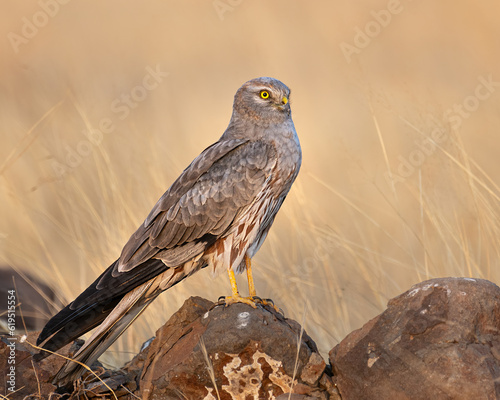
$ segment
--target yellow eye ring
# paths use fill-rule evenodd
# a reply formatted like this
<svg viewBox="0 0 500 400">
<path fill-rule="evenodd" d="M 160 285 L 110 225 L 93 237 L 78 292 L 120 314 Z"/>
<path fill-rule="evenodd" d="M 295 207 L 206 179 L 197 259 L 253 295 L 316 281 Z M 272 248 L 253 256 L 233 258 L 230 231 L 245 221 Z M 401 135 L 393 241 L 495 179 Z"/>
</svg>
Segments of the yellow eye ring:
<svg viewBox="0 0 500 400">
<path fill-rule="evenodd" d="M 268 99 L 270 96 L 269 92 L 266 90 L 262 90 L 260 93 L 260 97 L 263 99 Z"/>
</svg>

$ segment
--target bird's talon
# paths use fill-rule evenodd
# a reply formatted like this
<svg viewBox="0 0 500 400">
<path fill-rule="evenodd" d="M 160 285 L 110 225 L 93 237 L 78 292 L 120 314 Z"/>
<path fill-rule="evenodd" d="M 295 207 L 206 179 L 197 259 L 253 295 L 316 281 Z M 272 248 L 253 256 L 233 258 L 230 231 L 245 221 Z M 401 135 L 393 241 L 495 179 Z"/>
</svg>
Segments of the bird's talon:
<svg viewBox="0 0 500 400">
<path fill-rule="evenodd" d="M 251 296 L 251 297 L 254 301 L 256 303 L 263 303 L 263 299 L 257 296 Z"/>
<path fill-rule="evenodd" d="M 267 305 L 268 304 L 272 306 L 273 307 L 275 307 L 274 301 L 272 299 L 268 298 L 266 299 L 262 299 L 262 302 Z"/>
<path fill-rule="evenodd" d="M 230 296 L 224 297 L 224 302 L 226 307 L 233 304 L 238 303 L 243 303 L 249 305 L 254 308 L 257 308 L 256 301 L 251 297 L 243 297 L 239 295 L 232 295 L 234 296 Z"/>
<path fill-rule="evenodd" d="M 275 305 L 273 300 L 268 298 L 269 299 L 262 299 L 262 300 L 261 304 L 264 306 L 269 306 L 269 307 L 274 309 L 276 312 L 280 314 L 284 317 L 284 313 L 283 310 Z"/>
</svg>

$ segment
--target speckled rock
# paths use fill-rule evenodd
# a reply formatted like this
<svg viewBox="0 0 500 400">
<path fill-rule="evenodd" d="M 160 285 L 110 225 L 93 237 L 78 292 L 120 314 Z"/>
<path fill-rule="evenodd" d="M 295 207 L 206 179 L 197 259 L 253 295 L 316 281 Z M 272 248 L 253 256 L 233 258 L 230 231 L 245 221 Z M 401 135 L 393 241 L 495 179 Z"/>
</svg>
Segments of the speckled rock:
<svg viewBox="0 0 500 400">
<path fill-rule="evenodd" d="M 39 400 L 57 398 L 56 389 L 69 391 L 67 399 L 115 398 L 122 400 L 135 398 L 150 399 L 190 399 L 205 400 L 274 399 L 290 391 L 304 399 L 319 400 L 339 399 L 325 362 L 319 354 L 314 343 L 295 321 L 285 318 L 270 308 L 260 306 L 256 309 L 243 304 L 234 304 L 228 307 L 218 305 L 198 297 L 187 299 L 181 307 L 131 361 L 119 370 L 106 370 L 98 363 L 92 366 L 98 377 L 88 372 L 71 387 L 57 389 L 51 382 L 55 374 L 66 363 L 64 359 L 53 355 L 33 365 L 31 356 L 37 352 L 26 342 L 21 344 L 19 336 L 16 341 L 16 390 L 24 386 L 17 394 L 28 399 L 35 398 Z M 7 370 L 10 351 L 6 337 L 0 343 L 0 363 L 3 370 Z M 67 346 L 59 353 L 70 357 L 84 341 L 79 340 L 71 346 Z M 4 381 L 0 381 L 0 393 L 9 394 Z M 38 333 L 29 334 L 28 342 L 35 343 Z M 297 338 L 301 335 L 300 350 L 297 358 Z"/>
<path fill-rule="evenodd" d="M 28 399 L 34 396 L 43 395 L 42 398 L 49 398 L 50 394 L 55 392 L 56 388 L 51 382 L 53 378 L 58 371 L 64 364 L 67 360 L 56 356 L 47 358 L 40 362 L 36 363 L 32 362 L 32 355 L 39 352 L 30 345 L 36 343 L 39 332 L 31 332 L 27 336 L 21 335 L 6 335 L 0 337 L 0 370 L 2 373 L 2 379 L 0 379 L 0 394 L 6 396 L 10 399 Z M 80 340 L 72 344 L 66 346 L 58 352 L 65 356 L 69 356 L 73 354 L 82 343 Z M 11 388 L 15 388 L 15 393 L 11 393 Z"/>
<path fill-rule="evenodd" d="M 384 399 L 438 400 L 443 399 L 500 399 L 500 288 L 487 280 L 460 278 L 442 278 L 419 283 L 403 294 L 389 301 L 387 310 L 347 337 L 330 352 L 330 360 L 334 373 L 334 378 L 343 400 Z"/>
<path fill-rule="evenodd" d="M 200 298 L 190 298 L 176 314 L 156 333 L 156 337 L 149 348 L 141 379 L 141 395 L 146 399 L 175 399 L 182 398 L 206 400 L 216 399 L 229 400 L 262 398 L 271 399 L 290 391 L 317 399 L 328 399 L 326 390 L 317 384 L 325 373 L 326 366 L 311 338 L 303 331 L 299 355 L 297 359 L 297 339 L 300 334 L 300 326 L 294 321 L 283 317 L 270 308 L 259 307 L 255 309 L 245 304 L 235 304 L 228 307 L 216 305 Z"/>
</svg>

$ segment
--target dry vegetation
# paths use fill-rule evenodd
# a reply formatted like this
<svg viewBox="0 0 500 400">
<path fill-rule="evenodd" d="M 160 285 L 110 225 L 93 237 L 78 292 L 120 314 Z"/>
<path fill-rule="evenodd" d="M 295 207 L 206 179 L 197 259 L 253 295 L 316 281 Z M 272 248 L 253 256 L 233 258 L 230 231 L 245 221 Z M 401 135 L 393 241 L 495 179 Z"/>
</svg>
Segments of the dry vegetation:
<svg viewBox="0 0 500 400">
<path fill-rule="evenodd" d="M 245 1 L 225 13 L 221 21 L 211 2 L 69 2 L 15 53 L 7 38 L 9 32 L 21 33 L 24 17 L 31 19 L 40 8 L 38 2 L 3 4 L 0 70 L 0 258 L 6 267 L 25 270 L 59 287 L 61 297 L 71 300 L 118 256 L 123 245 L 155 202 L 195 155 L 221 135 L 229 120 L 233 93 L 243 81 L 266 74 L 282 80 L 292 88 L 293 115 L 304 151 L 303 169 L 268 239 L 254 262 L 258 295 L 272 298 L 291 317 L 300 321 L 305 309 L 305 327 L 324 354 L 348 333 L 383 310 L 388 299 L 424 279 L 447 276 L 479 277 L 500 283 L 500 171 L 498 167 L 500 120 L 500 85 L 493 86 L 486 99 L 484 87 L 474 110 L 457 122 L 454 104 L 464 104 L 484 79 L 500 82 L 498 3 L 492 0 L 479 3 L 401 1 L 402 10 L 348 63 L 340 48 L 341 42 L 353 43 L 356 27 L 364 29 L 378 11 L 388 7 L 385 1 L 304 3 L 283 1 Z M 161 296 L 109 351 L 109 363 L 129 357 L 191 294 L 214 299 L 230 291 L 225 275 L 211 281 L 204 270 Z M 113 111 L 113 102 L 134 90 L 156 66 L 169 74 L 126 114 Z M 95 130 L 108 117 L 115 128 L 91 145 L 85 132 Z M 63 175 L 57 175 L 53 163 L 68 164 Z M 78 159 L 66 158 L 78 150 L 85 154 Z"/>
</svg>

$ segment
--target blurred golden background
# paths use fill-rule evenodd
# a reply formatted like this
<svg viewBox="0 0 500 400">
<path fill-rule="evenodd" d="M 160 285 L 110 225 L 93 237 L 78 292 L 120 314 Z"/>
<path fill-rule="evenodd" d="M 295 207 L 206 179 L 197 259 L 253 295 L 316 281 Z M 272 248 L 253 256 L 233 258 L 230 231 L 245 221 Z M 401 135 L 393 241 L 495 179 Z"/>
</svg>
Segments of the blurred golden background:
<svg viewBox="0 0 500 400">
<path fill-rule="evenodd" d="M 259 296 L 273 298 L 289 317 L 302 322 L 324 355 L 348 333 L 384 310 L 387 301 L 423 279 L 448 276 L 478 277 L 500 283 L 500 172 L 498 161 L 500 150 L 500 4 L 492 0 L 479 2 L 387 0 L 301 2 L 280 0 L 149 1 L 95 1 L 42 0 L 4 3 L 1 15 L 0 100 L 0 258 L 6 268 L 24 271 L 57 287 L 59 296 L 70 302 L 119 256 L 121 248 L 161 195 L 195 156 L 221 136 L 230 118 L 233 95 L 241 83 L 259 76 L 273 76 L 292 88 L 292 113 L 303 148 L 303 168 L 253 266 Z M 231 290 L 225 275 L 212 280 L 208 271 L 203 271 L 163 294 L 109 351 L 107 363 L 118 364 L 139 350 L 140 344 L 152 335 L 189 296 L 198 295 L 214 300 Z"/>
</svg>

